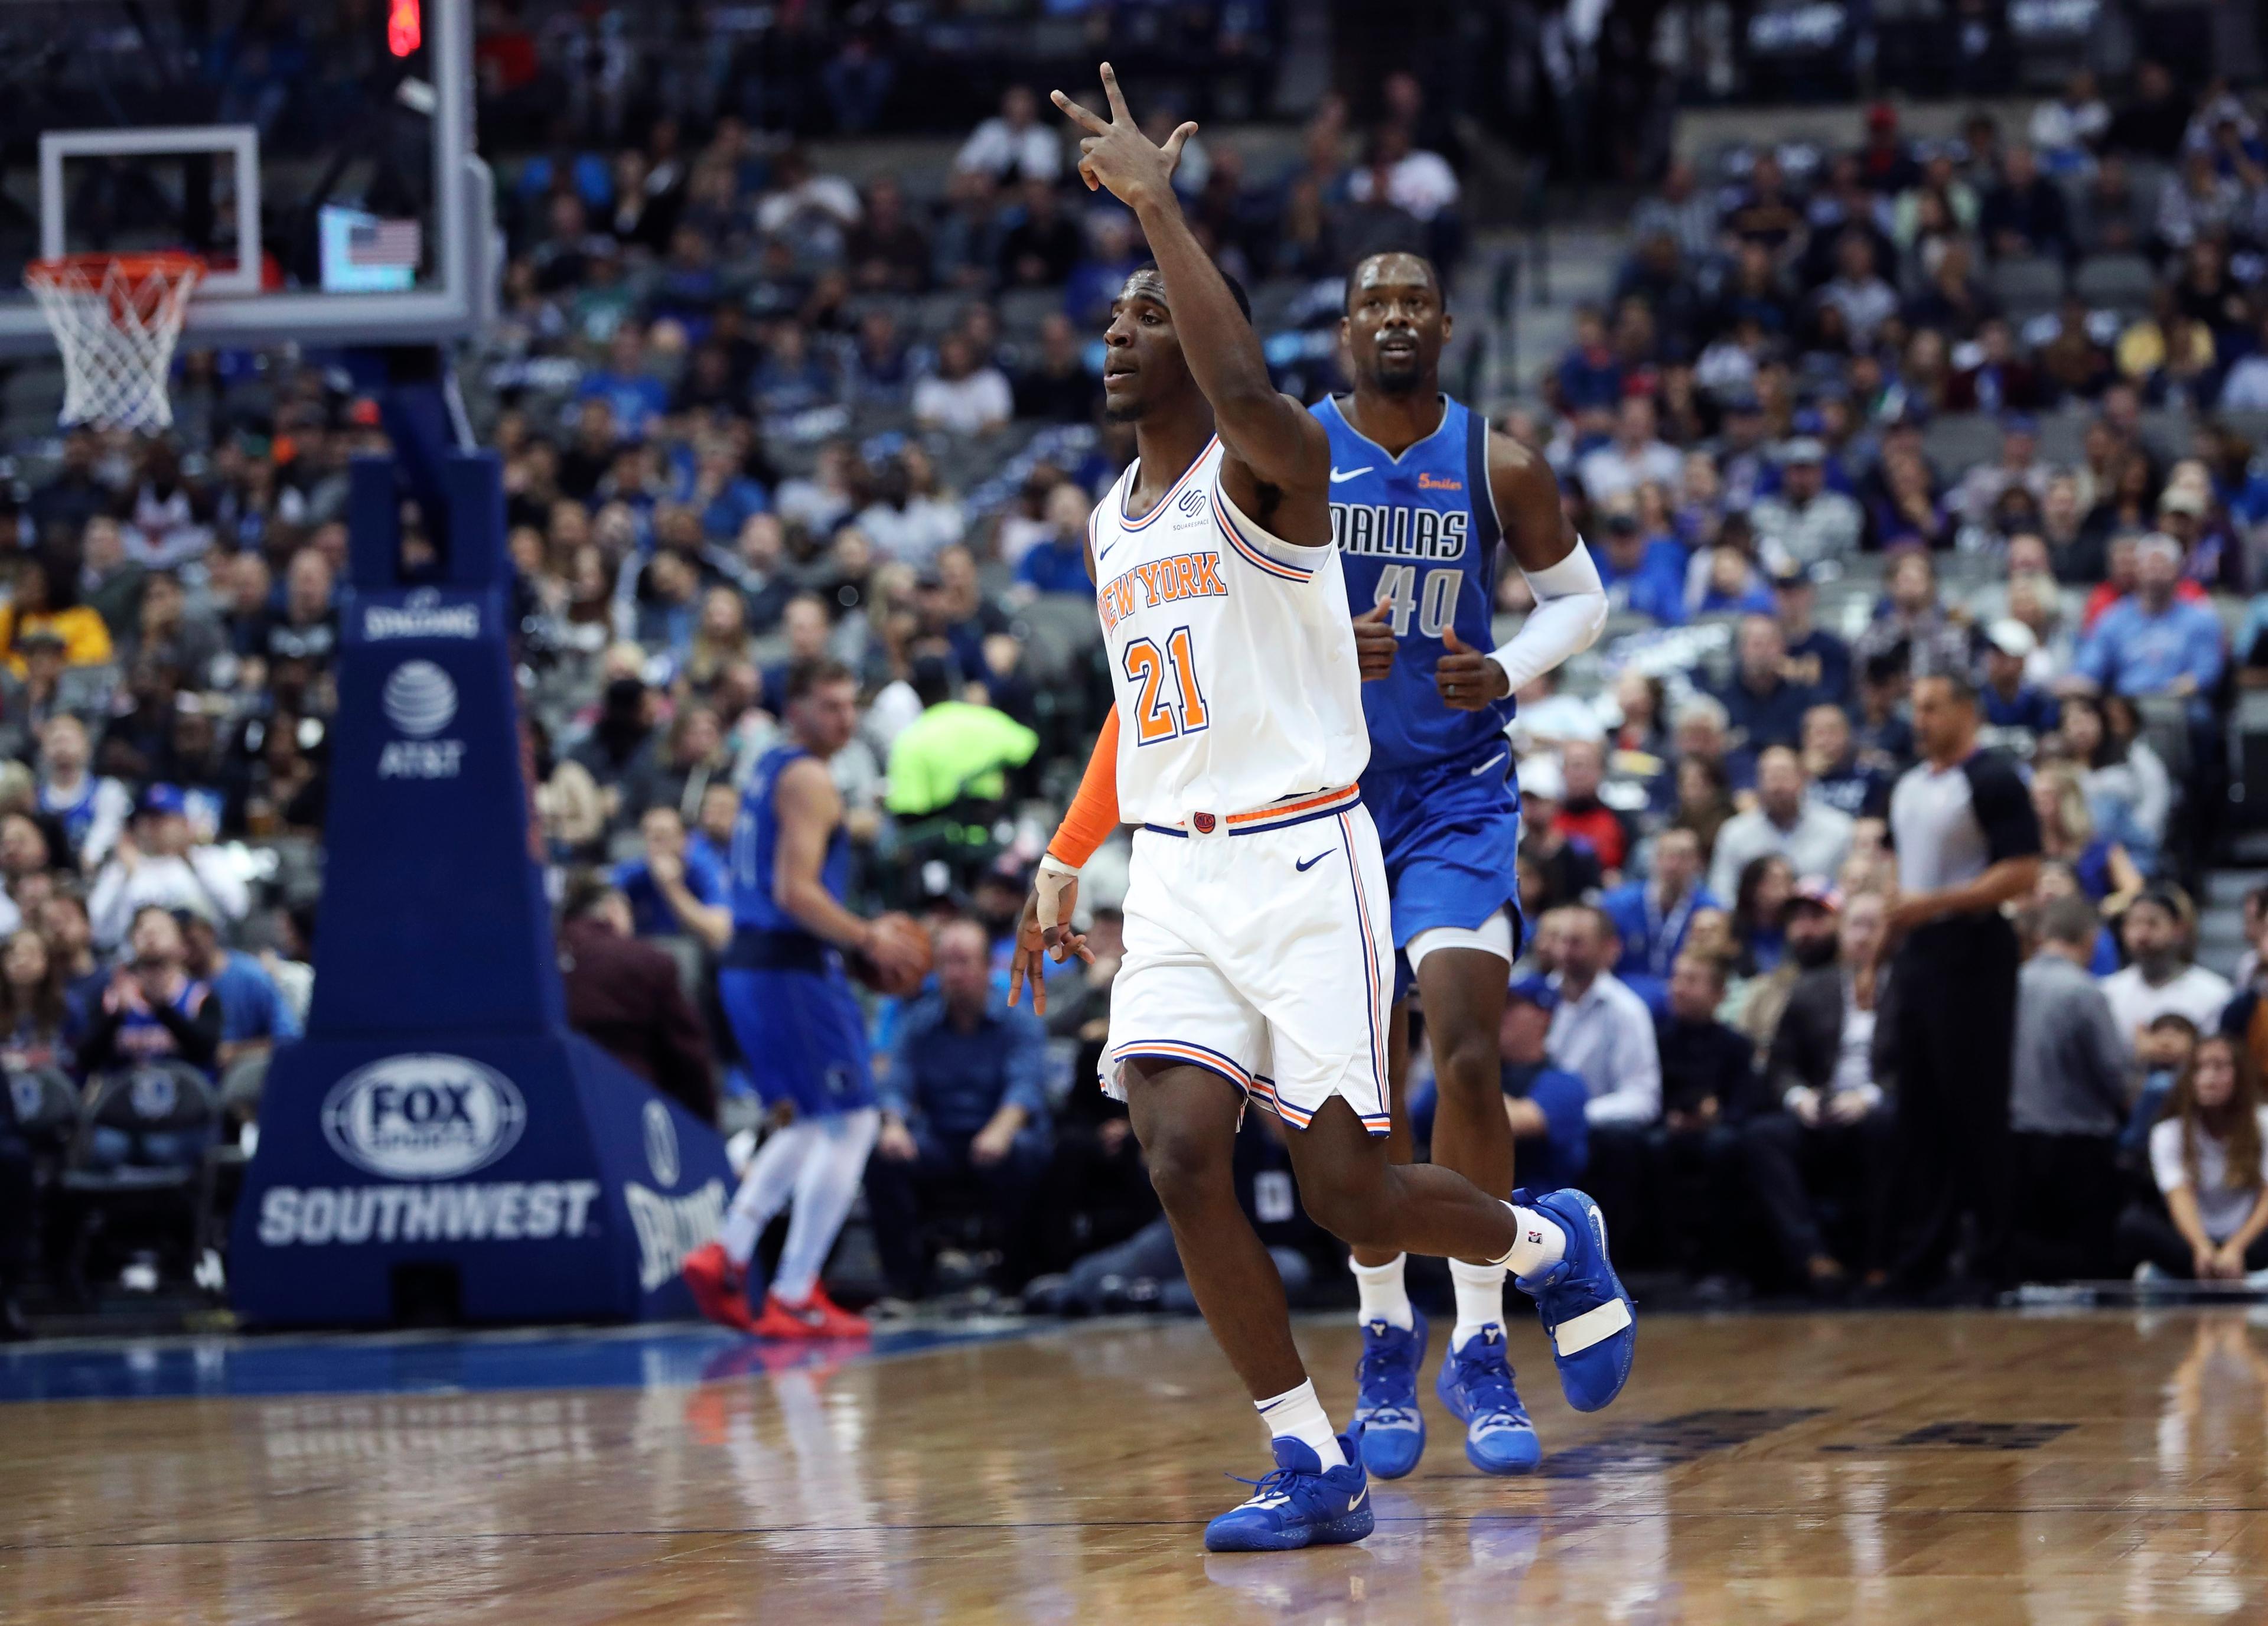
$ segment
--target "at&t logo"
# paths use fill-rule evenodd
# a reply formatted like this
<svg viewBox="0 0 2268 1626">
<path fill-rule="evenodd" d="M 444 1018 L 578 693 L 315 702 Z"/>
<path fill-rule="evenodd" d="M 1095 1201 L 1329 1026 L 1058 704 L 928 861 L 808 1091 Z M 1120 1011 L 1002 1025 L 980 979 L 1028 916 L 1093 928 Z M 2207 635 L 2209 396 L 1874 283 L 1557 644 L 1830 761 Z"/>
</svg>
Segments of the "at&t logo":
<svg viewBox="0 0 2268 1626">
<path fill-rule="evenodd" d="M 454 721 L 459 703 L 456 687 L 446 670 L 429 659 L 410 659 L 398 665 L 382 685 L 380 707 L 390 725 L 406 739 L 390 741 L 382 749 L 378 775 L 382 779 L 454 779 L 461 771 L 464 741 L 434 739 Z"/>
</svg>

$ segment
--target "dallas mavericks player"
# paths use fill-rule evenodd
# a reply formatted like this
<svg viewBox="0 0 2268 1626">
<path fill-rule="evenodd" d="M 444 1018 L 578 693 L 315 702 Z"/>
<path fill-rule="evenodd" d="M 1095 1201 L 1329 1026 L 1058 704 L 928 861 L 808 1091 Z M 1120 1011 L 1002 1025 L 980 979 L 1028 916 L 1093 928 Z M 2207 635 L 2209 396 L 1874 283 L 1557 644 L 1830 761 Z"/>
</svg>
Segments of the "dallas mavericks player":
<svg viewBox="0 0 2268 1626">
<path fill-rule="evenodd" d="M 1343 327 L 1355 390 L 1313 407 L 1330 436 L 1332 522 L 1362 652 L 1370 757 L 1362 788 L 1384 850 L 1397 962 L 1392 1045 L 1395 1159 L 1412 1155 L 1401 1097 L 1408 1049 L 1405 997 L 1413 978 L 1421 997 L 1440 1089 L 1432 1157 L 1497 1196 L 1511 1195 L 1514 1150 L 1499 1086 L 1498 1037 L 1517 938 L 1518 800 L 1505 732 L 1518 687 L 1590 644 L 1605 622 L 1608 605 L 1594 563 L 1565 519 L 1549 466 L 1440 390 L 1439 357 L 1452 327 L 1433 266 L 1416 254 L 1388 253 L 1365 259 L 1350 276 Z M 1536 1467 L 1541 1451 L 1506 1357 L 1501 1267 L 1451 1260 L 1458 1315 L 1437 1387 L 1445 1406 L 1467 1426 L 1466 1455 L 1485 1473 L 1521 1474 Z M 1406 1297 L 1401 1254 L 1354 1248 L 1365 1350 L 1359 1372 L 1363 1457 L 1370 1472 L 1395 1478 L 1415 1468 L 1425 1438 L 1415 1393 L 1428 1329 Z M 1505 649 L 1488 652 L 1499 538 L 1527 576 L 1538 606 Z M 1561 1350 L 1581 1332 L 1560 1328 Z"/>
<path fill-rule="evenodd" d="M 858 1335 L 868 1325 L 831 1303 L 818 1276 L 850 1206 L 880 1126 L 862 1014 L 841 963 L 843 952 L 864 953 L 891 970 L 916 950 L 843 906 L 850 861 L 841 801 L 826 761 L 849 741 L 857 725 L 856 680 L 834 661 L 805 661 L 792 667 L 785 688 L 785 739 L 760 759 L 748 781 L 731 844 L 730 894 L 733 935 L 719 974 L 719 997 L 758 1093 L 769 1107 L 793 1117 L 759 1149 L 728 1210 L 719 1239 L 688 1256 L 683 1275 L 704 1315 L 740 1330 L 782 1337 Z M 760 1232 L 792 1200 L 789 1232 L 760 1318 L 750 1315 L 745 1271 Z"/>
</svg>

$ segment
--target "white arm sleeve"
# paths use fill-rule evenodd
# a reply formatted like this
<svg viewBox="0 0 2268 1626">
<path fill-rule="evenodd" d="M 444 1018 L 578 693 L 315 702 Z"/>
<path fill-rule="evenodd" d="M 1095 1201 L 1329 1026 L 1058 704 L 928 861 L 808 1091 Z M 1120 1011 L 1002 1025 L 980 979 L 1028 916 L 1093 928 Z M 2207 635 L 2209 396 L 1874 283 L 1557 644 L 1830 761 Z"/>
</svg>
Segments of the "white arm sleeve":
<svg viewBox="0 0 2268 1626">
<path fill-rule="evenodd" d="M 1563 560 L 1540 571 L 1523 571 L 1537 603 L 1513 639 L 1489 657 L 1504 669 L 1514 693 L 1533 679 L 1555 668 L 1594 643 L 1608 620 L 1609 607 L 1604 587 L 1586 545 L 1579 537 L 1572 553 Z"/>
</svg>

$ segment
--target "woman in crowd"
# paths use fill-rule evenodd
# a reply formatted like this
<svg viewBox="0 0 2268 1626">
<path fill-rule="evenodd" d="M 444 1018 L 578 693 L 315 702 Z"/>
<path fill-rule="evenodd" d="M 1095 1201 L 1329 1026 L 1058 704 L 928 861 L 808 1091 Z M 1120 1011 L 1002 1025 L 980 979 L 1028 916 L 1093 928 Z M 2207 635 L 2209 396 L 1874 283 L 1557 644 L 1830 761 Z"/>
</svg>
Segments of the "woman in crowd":
<svg viewBox="0 0 2268 1626">
<path fill-rule="evenodd" d="M 11 935 L 0 953 L 0 1063 L 11 1071 L 29 1071 L 65 1064 L 68 1061 L 64 1036 L 66 1012 L 62 970 L 41 935 L 27 927 Z"/>
<path fill-rule="evenodd" d="M 2080 773 L 2066 762 L 2043 763 L 2035 772 L 2030 792 L 2041 830 L 2043 857 L 2067 864 L 2082 893 L 2107 916 L 2117 916 L 2142 889 L 2146 880 L 2122 845 L 2097 832 Z"/>
<path fill-rule="evenodd" d="M 2124 701 L 2075 695 L 2064 700 L 2059 731 L 2066 749 L 2079 766 L 2082 784 L 2096 830 L 2123 847 L 2145 876 L 2153 872 L 2163 837 L 2171 798 L 2170 779 L 2162 761 L 2146 742 L 2135 736 L 2119 739 L 2110 725 L 2110 710 L 2114 703 L 2132 714 Z"/>
<path fill-rule="evenodd" d="M 2171 1104 L 2149 1135 L 2149 1163 L 2158 1197 L 2131 1203 L 2119 1218 L 2117 1232 L 2122 1258 L 2133 1262 L 2138 1281 L 2158 1276 L 2200 1280 L 2235 1280 L 2268 1267 L 2268 1116 L 2254 1066 L 2240 1044 L 2228 1034 L 2202 1037 L 2175 1087 Z"/>
<path fill-rule="evenodd" d="M 1782 919 L 1797 877 L 1786 857 L 1769 853 L 1750 861 L 1740 872 L 1732 918 L 1733 933 L 1739 948 L 1734 974 L 1746 978 L 1770 972 L 1778 965 L 1786 945 Z"/>
</svg>

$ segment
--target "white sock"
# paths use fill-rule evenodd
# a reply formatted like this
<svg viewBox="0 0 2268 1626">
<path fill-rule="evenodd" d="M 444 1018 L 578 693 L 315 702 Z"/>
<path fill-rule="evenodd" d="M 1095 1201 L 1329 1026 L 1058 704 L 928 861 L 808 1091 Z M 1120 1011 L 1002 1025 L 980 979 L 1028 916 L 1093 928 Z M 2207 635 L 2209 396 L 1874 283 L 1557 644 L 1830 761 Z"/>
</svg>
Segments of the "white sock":
<svg viewBox="0 0 2268 1626">
<path fill-rule="evenodd" d="M 1506 1203 L 1516 1222 L 1516 1240 L 1508 1253 L 1494 1263 L 1509 1269 L 1515 1277 L 1528 1277 L 1550 1268 L 1565 1256 L 1567 1238 L 1558 1221 L 1538 1210 Z"/>
<path fill-rule="evenodd" d="M 1362 1324 L 1381 1320 L 1405 1331 L 1414 1328 L 1414 1314 L 1405 1287 L 1406 1254 L 1398 1254 L 1385 1264 L 1366 1267 L 1350 1256 L 1350 1269 L 1358 1284 L 1359 1298 L 1358 1321 Z"/>
<path fill-rule="evenodd" d="M 726 1256 L 736 1268 L 745 1268 L 763 1230 L 788 1203 L 806 1156 L 816 1142 L 812 1122 L 799 1121 L 774 1132 L 756 1151 L 727 1211 L 718 1236 Z"/>
<path fill-rule="evenodd" d="M 880 1109 L 870 1107 L 810 1122 L 816 1140 L 796 1180 L 789 1228 L 770 1291 L 786 1303 L 798 1306 L 807 1300 L 858 1191 L 866 1161 L 879 1132 Z"/>
<path fill-rule="evenodd" d="M 1474 1263 L 1452 1259 L 1448 1263 L 1454 1287 L 1457 1318 L 1449 1347 L 1460 1350 L 1470 1338 L 1477 1335 L 1487 1325 L 1503 1326 L 1503 1286 L 1506 1267 L 1493 1263 Z"/>
<path fill-rule="evenodd" d="M 1315 1453 L 1324 1471 L 1345 1465 L 1346 1460 L 1339 1446 L 1336 1432 L 1318 1399 L 1310 1379 L 1294 1389 L 1268 1400 L 1255 1402 L 1256 1408 L 1272 1438 L 1292 1437 L 1300 1439 Z"/>
</svg>

